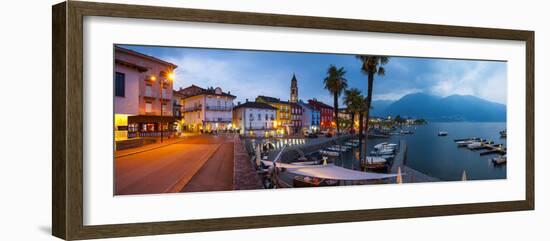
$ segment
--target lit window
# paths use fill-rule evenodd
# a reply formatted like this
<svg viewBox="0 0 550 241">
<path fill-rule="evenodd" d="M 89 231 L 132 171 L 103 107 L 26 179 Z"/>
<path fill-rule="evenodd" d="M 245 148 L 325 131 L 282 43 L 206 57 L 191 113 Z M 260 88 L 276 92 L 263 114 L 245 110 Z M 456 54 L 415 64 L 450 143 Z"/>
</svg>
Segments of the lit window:
<svg viewBox="0 0 550 241">
<path fill-rule="evenodd" d="M 150 102 L 146 102 L 145 107 L 145 112 L 147 113 L 151 113 L 152 111 L 152 103 Z"/>
</svg>

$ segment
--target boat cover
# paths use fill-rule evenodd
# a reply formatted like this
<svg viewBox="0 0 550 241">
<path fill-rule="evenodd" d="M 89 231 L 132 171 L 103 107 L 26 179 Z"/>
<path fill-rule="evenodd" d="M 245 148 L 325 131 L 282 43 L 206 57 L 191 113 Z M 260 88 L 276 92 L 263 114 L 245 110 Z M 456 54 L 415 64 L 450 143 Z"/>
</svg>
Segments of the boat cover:
<svg viewBox="0 0 550 241">
<path fill-rule="evenodd" d="M 398 175 L 396 174 L 386 174 L 367 172 L 357 171 L 337 166 L 333 164 L 321 165 L 297 165 L 293 164 L 277 163 L 276 166 L 286 168 L 290 172 L 294 174 L 306 176 L 326 179 L 341 180 L 376 180 L 395 177 Z M 274 163 L 267 161 L 263 161 L 264 164 L 271 167 Z"/>
</svg>

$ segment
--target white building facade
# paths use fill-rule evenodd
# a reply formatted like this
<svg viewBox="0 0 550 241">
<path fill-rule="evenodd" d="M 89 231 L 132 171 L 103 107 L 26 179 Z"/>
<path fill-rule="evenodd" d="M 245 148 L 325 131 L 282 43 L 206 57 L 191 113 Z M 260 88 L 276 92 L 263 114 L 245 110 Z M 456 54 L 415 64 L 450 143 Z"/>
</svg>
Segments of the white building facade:
<svg viewBox="0 0 550 241">
<path fill-rule="evenodd" d="M 251 137 L 273 137 L 276 133 L 276 120 L 277 108 L 265 103 L 257 102 L 246 102 L 236 106 L 233 111 L 233 125 L 238 129 L 240 134 Z"/>
<path fill-rule="evenodd" d="M 181 89 L 177 92 L 182 95 L 181 101 L 182 111 L 182 121 L 181 121 L 183 130 L 194 132 L 225 131 L 234 129 L 232 124 L 233 110 L 233 101 L 236 97 L 228 93 L 223 92 L 221 88 L 210 88 L 206 89 L 193 85 L 184 89 Z"/>
</svg>

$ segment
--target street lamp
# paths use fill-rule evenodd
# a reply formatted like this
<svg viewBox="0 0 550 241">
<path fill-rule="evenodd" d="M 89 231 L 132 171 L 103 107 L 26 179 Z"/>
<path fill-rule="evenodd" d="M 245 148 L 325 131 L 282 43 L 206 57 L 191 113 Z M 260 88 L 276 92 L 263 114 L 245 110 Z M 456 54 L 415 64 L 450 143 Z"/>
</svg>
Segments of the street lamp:
<svg viewBox="0 0 550 241">
<path fill-rule="evenodd" d="M 163 127 L 163 123 L 162 116 L 163 118 L 163 113 L 164 107 L 163 109 L 164 93 L 164 83 L 166 80 L 171 81 L 173 81 L 175 76 L 173 72 L 171 72 L 166 75 L 167 78 L 165 80 L 161 80 L 160 82 L 161 92 L 161 96 L 160 100 L 161 106 L 161 113 L 160 117 L 161 117 L 160 131 L 161 143 L 163 142 L 163 131 L 164 133 Z"/>
</svg>

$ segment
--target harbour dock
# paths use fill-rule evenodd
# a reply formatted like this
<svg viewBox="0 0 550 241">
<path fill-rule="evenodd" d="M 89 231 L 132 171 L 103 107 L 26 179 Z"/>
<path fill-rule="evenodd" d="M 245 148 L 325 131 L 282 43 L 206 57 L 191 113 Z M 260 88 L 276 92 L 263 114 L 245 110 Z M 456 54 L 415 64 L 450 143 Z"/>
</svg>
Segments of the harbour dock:
<svg viewBox="0 0 550 241">
<path fill-rule="evenodd" d="M 474 151 L 479 150 L 486 150 L 484 151 L 479 153 L 480 155 L 481 156 L 493 154 L 497 154 L 504 155 L 506 154 L 506 149 L 503 144 L 496 144 L 492 141 L 485 140 L 480 138 L 467 138 L 463 139 L 457 139 L 453 140 L 456 142 L 465 141 L 470 141 L 479 142 L 481 145 L 473 147 L 469 147 L 467 148 Z"/>
</svg>

